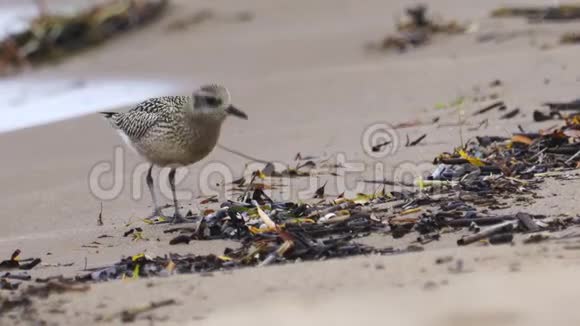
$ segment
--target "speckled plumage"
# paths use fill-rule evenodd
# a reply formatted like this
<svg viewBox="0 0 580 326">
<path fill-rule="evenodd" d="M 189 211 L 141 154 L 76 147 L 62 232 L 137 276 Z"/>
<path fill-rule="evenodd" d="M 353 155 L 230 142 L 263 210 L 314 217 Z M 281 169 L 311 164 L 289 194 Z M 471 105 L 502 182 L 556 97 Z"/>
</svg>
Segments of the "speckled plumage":
<svg viewBox="0 0 580 326">
<path fill-rule="evenodd" d="M 109 119 L 112 124 L 135 150 L 149 161 L 159 166 L 176 166 L 192 164 L 202 159 L 211 152 L 217 142 L 224 116 L 218 115 L 193 115 L 192 110 L 192 98 L 188 96 L 167 96 L 147 100 L 137 105 L 127 112 L 113 114 Z"/>
<path fill-rule="evenodd" d="M 151 218 L 162 214 L 153 189 L 153 180 L 151 173 L 154 165 L 163 167 L 168 166 L 172 168 L 168 176 L 173 196 L 175 212 L 172 222 L 186 221 L 179 213 L 175 190 L 175 171 L 176 167 L 192 164 L 206 157 L 213 149 L 217 143 L 220 132 L 221 126 L 227 115 L 231 115 L 246 119 L 246 114 L 231 105 L 229 92 L 224 87 L 216 85 L 206 85 L 201 87 L 190 96 L 167 96 L 150 99 L 140 103 L 126 112 L 102 112 L 127 143 L 151 163 L 146 179 L 153 200 L 154 210 Z"/>
</svg>

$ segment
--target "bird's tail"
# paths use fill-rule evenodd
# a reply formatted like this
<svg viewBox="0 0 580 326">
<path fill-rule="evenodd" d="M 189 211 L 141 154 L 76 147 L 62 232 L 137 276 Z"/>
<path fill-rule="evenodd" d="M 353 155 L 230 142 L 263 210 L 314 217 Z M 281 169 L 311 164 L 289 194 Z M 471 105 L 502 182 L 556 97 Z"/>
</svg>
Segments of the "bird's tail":
<svg viewBox="0 0 580 326">
<path fill-rule="evenodd" d="M 111 118 L 117 114 L 116 112 L 98 112 L 101 114 L 105 116 L 105 118 L 109 119 L 110 118 Z"/>
<path fill-rule="evenodd" d="M 117 112 L 98 112 L 104 116 L 104 117 L 110 124 L 114 129 L 118 129 L 119 128 L 117 124 L 117 122 L 115 118 L 119 113 Z"/>
</svg>

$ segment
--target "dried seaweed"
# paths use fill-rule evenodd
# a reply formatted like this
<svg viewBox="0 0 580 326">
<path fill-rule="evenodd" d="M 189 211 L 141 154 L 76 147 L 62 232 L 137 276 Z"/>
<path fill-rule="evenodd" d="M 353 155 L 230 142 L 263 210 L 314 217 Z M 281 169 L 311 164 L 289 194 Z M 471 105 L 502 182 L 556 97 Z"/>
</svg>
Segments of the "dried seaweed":
<svg viewBox="0 0 580 326">
<path fill-rule="evenodd" d="M 25 30 L 8 36 L 0 41 L 0 75 L 13 72 L 24 66 L 56 60 L 68 55 L 99 44 L 124 32 L 138 28 L 160 17 L 168 6 L 169 0 L 114 0 L 71 16 L 42 14 L 31 21 Z"/>
<path fill-rule="evenodd" d="M 374 194 L 358 194 L 356 198 L 347 199 L 342 195 L 331 201 L 322 201 L 312 205 L 287 202 L 277 202 L 271 199 L 258 201 L 266 193 L 260 188 L 251 191 L 239 201 L 225 201 L 220 209 L 203 217 L 197 228 L 186 227 L 167 230 L 167 232 L 182 232 L 170 243 L 188 243 L 193 239 L 233 239 L 241 241 L 241 248 L 227 249 L 222 256 L 170 255 L 163 257 L 151 257 L 140 255 L 123 259 L 114 265 L 80 277 L 81 281 L 95 281 L 133 277 L 161 276 L 176 273 L 212 272 L 227 269 L 251 266 L 263 266 L 298 260 L 306 261 L 373 253 L 390 254 L 398 251 L 388 248 L 381 249 L 357 244 L 356 239 L 374 233 L 389 234 L 394 238 L 401 238 L 412 232 L 418 233 L 419 244 L 438 240 L 444 228 L 467 228 L 475 233 L 459 238 L 458 245 L 466 245 L 484 240 L 492 244 L 512 243 L 514 232 L 533 232 L 557 230 L 577 222 L 573 219 L 563 220 L 522 212 L 511 215 L 495 215 L 483 212 L 507 207 L 507 200 L 524 203 L 533 202 L 535 193 L 545 177 L 554 177 L 577 172 L 575 168 L 580 159 L 580 141 L 569 135 L 570 131 L 580 129 L 580 120 L 570 119 L 563 126 L 548 133 L 516 133 L 511 137 L 482 136 L 451 153 L 442 154 L 433 160 L 436 167 L 430 176 L 417 182 L 418 190 L 410 192 L 381 192 Z M 520 113 L 518 109 L 506 113 L 510 118 Z M 323 186 L 316 191 L 317 198 L 323 198 Z M 264 168 L 269 173 L 274 171 L 270 168 Z"/>
<path fill-rule="evenodd" d="M 580 32 L 568 32 L 570 33 L 566 33 L 561 37 L 560 42 L 562 44 L 576 44 L 580 43 Z"/>
<path fill-rule="evenodd" d="M 509 136 L 480 136 L 453 150 L 439 155 L 433 160 L 434 168 L 429 177 L 416 179 L 413 189 L 402 191 L 380 191 L 369 194 L 360 193 L 353 198 L 346 198 L 343 193 L 329 200 L 324 185 L 315 192 L 317 200 L 307 203 L 277 201 L 267 195 L 267 188 L 257 185 L 255 180 L 279 175 L 272 164 L 268 164 L 260 171 L 256 171 L 238 199 L 223 202 L 220 208 L 200 215 L 197 224 L 168 229 L 163 232 L 176 235 L 169 243 L 186 246 L 194 240 L 232 239 L 239 242 L 239 247 L 226 249 L 222 255 L 170 254 L 163 256 L 136 255 L 122 258 L 113 264 L 84 271 L 73 279 L 55 278 L 36 280 L 42 285 L 25 287 L 8 281 L 10 275 L 4 274 L 0 287 L 7 289 L 18 287 L 22 295 L 10 300 L 0 299 L 0 312 L 30 305 L 27 296 L 43 298 L 55 293 L 88 290 L 84 283 L 100 282 L 130 278 L 164 277 L 176 274 L 206 273 L 252 267 L 260 267 L 302 261 L 316 261 L 334 258 L 374 254 L 386 255 L 423 250 L 423 245 L 439 240 L 442 235 L 461 229 L 461 236 L 457 235 L 457 244 L 462 246 L 482 243 L 496 245 L 513 243 L 515 233 L 531 234 L 523 243 L 543 241 L 551 236 L 544 235 L 579 223 L 578 218 L 546 216 L 523 211 L 511 214 L 493 212 L 517 203 L 526 206 L 533 202 L 545 178 L 566 178 L 579 173 L 580 153 L 580 118 L 572 114 L 566 116 L 559 126 L 548 131 L 531 132 L 522 128 Z M 413 244 L 403 249 L 371 247 L 357 240 L 372 234 L 379 234 L 397 239 L 412 236 Z M 140 313 L 175 302 L 168 300 L 124 311 L 114 316 L 128 322 L 136 319 Z M 551 112 L 576 112 L 576 102 L 548 103 Z M 18 257 L 21 251 L 16 251 L 9 260 L 0 263 L 0 267 L 14 269 L 26 266 Z M 131 228 L 123 236 L 141 234 L 142 228 Z M 452 272 L 464 272 L 462 261 L 458 260 Z M 521 111 L 517 109 L 506 113 L 509 118 L 515 116 Z M 419 144 L 427 135 L 423 135 L 408 145 Z M 314 164 L 306 162 L 297 164 L 297 169 Z M 376 183 L 389 184 L 400 183 L 383 180 Z M 501 101 L 491 107 L 498 108 L 503 105 Z M 32 259 L 26 264 L 39 263 Z"/>
<path fill-rule="evenodd" d="M 513 118 L 519 114 L 521 109 L 517 108 L 515 109 L 514 109 L 501 116 L 500 119 L 509 119 Z"/>
<path fill-rule="evenodd" d="M 491 17 L 522 17 L 534 22 L 549 21 L 564 21 L 580 19 L 580 5 L 569 4 L 569 5 L 550 6 L 540 7 L 504 7 L 496 9 L 491 13 Z"/>
<path fill-rule="evenodd" d="M 176 301 L 172 299 L 164 300 L 163 301 L 153 302 L 143 307 L 139 307 L 126 310 L 123 310 L 120 315 L 122 322 L 126 323 L 135 321 L 139 314 L 151 311 L 159 308 L 176 304 Z"/>
<path fill-rule="evenodd" d="M 423 134 L 415 140 L 411 141 L 409 141 L 408 135 L 407 138 L 407 142 L 405 146 L 408 147 L 412 147 L 417 145 L 423 140 L 427 137 L 427 134 Z"/>
<path fill-rule="evenodd" d="M 29 270 L 41 263 L 41 258 L 27 259 L 20 259 L 19 257 L 22 252 L 18 249 L 13 252 L 10 259 L 0 262 L 0 271 L 5 270 L 17 269 L 24 270 Z"/>
<path fill-rule="evenodd" d="M 477 111 L 473 114 L 474 116 L 486 113 L 492 110 L 497 108 L 498 109 L 502 107 L 505 107 L 505 105 L 503 101 L 496 101 Z"/>
<path fill-rule="evenodd" d="M 100 204 L 100 209 L 97 219 L 97 224 L 98 226 L 102 226 L 104 225 L 103 220 L 102 214 L 103 208 L 102 201 Z"/>
<path fill-rule="evenodd" d="M 418 5 L 405 10 L 408 17 L 408 22 L 400 22 L 396 25 L 398 34 L 386 36 L 378 46 L 380 50 L 396 49 L 400 51 L 404 51 L 410 48 L 422 46 L 428 44 L 435 36 L 440 34 L 451 35 L 464 34 L 467 30 L 467 26 L 454 21 L 444 22 L 439 22 L 432 19 L 427 16 L 427 7 L 423 5 Z"/>
</svg>

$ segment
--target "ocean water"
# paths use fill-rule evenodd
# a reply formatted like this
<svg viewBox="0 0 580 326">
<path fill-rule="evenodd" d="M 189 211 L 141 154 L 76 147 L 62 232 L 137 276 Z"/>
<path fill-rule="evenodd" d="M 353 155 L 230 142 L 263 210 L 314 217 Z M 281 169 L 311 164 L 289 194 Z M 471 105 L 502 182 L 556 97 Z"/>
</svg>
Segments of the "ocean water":
<svg viewBox="0 0 580 326">
<path fill-rule="evenodd" d="M 86 114 L 133 104 L 151 97 L 173 94 L 178 84 L 166 81 L 128 80 L 103 79 L 85 80 L 71 79 L 41 80 L 30 78 L 23 78 L 11 79 L 0 79 L 0 126 L 0 133 L 43 124 L 80 116 Z"/>
<path fill-rule="evenodd" d="M 81 79 L 56 77 L 52 78 L 41 77 L 39 73 L 30 70 L 19 75 L 0 78 L 0 133 L 43 124 L 75 117 L 93 112 L 126 106 L 152 97 L 171 94 L 177 89 L 178 83 L 172 81 L 132 79 Z M 0 0 L 0 39 L 11 33 L 20 31 L 26 27 L 28 21 L 38 14 L 39 11 L 34 0 Z M 49 12 L 70 13 L 87 8 L 103 1 L 96 0 L 45 0 Z M 45 71 L 41 76 L 46 76 L 49 71 Z M 53 75 L 57 74 L 56 70 Z"/>
<path fill-rule="evenodd" d="M 39 14 L 39 8 L 36 0 L 0 0 L 0 38 L 12 33 L 21 31 L 27 26 L 27 22 Z M 50 13 L 59 14 L 71 14 L 91 7 L 100 3 L 107 2 L 106 0 L 40 0 L 44 1 L 46 8 Z"/>
</svg>

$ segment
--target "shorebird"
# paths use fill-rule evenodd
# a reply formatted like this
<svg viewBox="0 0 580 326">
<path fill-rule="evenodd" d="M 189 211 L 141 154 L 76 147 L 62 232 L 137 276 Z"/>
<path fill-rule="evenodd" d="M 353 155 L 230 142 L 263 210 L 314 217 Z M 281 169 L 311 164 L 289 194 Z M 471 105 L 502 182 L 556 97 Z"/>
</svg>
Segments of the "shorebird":
<svg viewBox="0 0 580 326">
<path fill-rule="evenodd" d="M 148 218 L 153 218 L 162 215 L 153 187 L 152 170 L 154 166 L 171 168 L 168 176 L 174 203 L 175 211 L 171 223 L 185 222 L 179 211 L 175 190 L 175 176 L 176 168 L 196 163 L 208 155 L 216 145 L 222 124 L 229 115 L 247 120 L 247 115 L 232 105 L 229 92 L 225 87 L 218 85 L 205 85 L 194 91 L 191 96 L 168 96 L 152 98 L 138 104 L 126 112 L 100 112 L 120 134 L 127 144 L 150 163 L 146 180 L 153 201 L 154 211 Z"/>
</svg>

